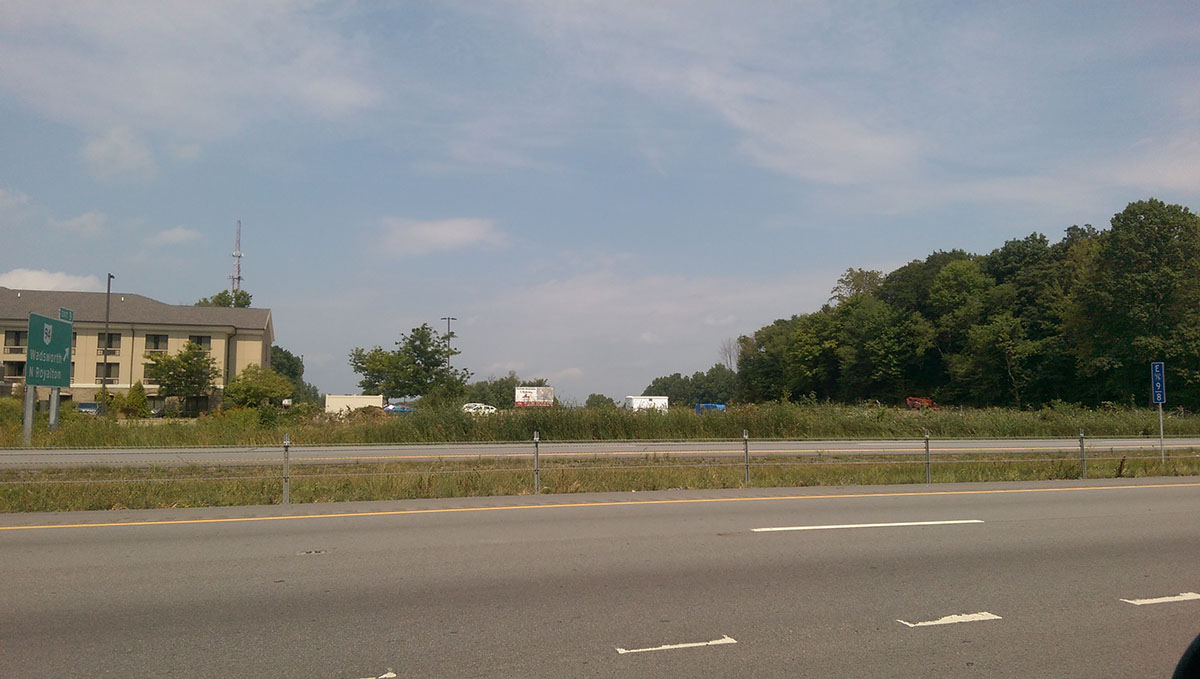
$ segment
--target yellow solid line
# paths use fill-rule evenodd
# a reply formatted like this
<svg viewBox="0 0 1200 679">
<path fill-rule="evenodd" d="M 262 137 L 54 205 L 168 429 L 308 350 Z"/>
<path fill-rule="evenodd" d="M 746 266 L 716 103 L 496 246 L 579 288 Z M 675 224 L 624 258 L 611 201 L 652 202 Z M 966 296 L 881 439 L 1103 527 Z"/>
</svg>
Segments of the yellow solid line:
<svg viewBox="0 0 1200 679">
<path fill-rule="evenodd" d="M 970 495 L 1083 491 L 1152 489 L 1189 487 L 1200 487 L 1199 483 L 1173 483 L 1119 486 L 1062 487 L 1054 488 L 1012 489 L 859 493 L 827 495 L 803 495 L 752 497 L 614 501 L 479 507 L 400 510 L 258 517 L 246 517 L 123 522 L 17 526 L 0 526 L 0 531 L 31 530 L 70 528 L 122 527 L 246 522 L 386 516 L 493 511 L 652 505 L 797 500 L 842 499 L 952 495 Z"/>
</svg>

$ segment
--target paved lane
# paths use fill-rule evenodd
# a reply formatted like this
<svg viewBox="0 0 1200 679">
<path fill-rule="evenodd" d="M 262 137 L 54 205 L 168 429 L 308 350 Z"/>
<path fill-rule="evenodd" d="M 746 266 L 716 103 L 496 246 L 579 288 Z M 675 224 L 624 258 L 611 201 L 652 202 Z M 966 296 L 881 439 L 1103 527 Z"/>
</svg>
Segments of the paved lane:
<svg viewBox="0 0 1200 679">
<path fill-rule="evenodd" d="M 342 505 L 0 516 L 0 649 L 0 676 L 266 676 L 377 677 L 390 670 L 401 676 L 976 676 L 1163 677 L 1200 627 L 1200 598 L 1177 597 L 1200 590 L 1200 478 L 954 486 L 637 493 L 527 498 L 487 498 Z M 820 528 L 760 533 L 755 528 Z"/>
<path fill-rule="evenodd" d="M 108 466 L 276 464 L 283 460 L 283 446 L 146 449 L 0 449 L 0 468 L 36 468 L 104 465 Z M 533 458 L 533 441 L 510 443 L 478 443 L 291 446 L 289 456 L 296 463 L 331 463 L 493 458 Z M 742 456 L 745 450 L 743 440 L 711 441 L 665 441 L 539 442 L 539 454 L 549 458 L 626 457 L 652 455 L 692 456 Z M 749 440 L 751 456 L 813 457 L 835 455 L 924 455 L 924 439 L 874 440 Z M 994 454 L 1034 452 L 1069 455 L 1079 454 L 1079 439 L 931 439 L 930 446 L 932 455 L 963 454 Z M 1086 438 L 1087 449 L 1098 455 L 1118 455 L 1159 450 L 1158 438 Z M 1171 438 L 1164 443 L 1167 453 L 1193 453 L 1200 448 L 1200 438 Z"/>
</svg>

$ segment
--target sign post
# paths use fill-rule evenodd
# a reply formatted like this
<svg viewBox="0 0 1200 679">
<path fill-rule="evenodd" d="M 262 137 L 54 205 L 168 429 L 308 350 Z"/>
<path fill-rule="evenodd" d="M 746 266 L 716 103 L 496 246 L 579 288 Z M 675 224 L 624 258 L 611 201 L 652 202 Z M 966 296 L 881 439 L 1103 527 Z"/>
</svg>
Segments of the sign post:
<svg viewBox="0 0 1200 679">
<path fill-rule="evenodd" d="M 51 387 L 48 429 L 53 432 L 57 427 L 60 401 L 60 386 Z M 73 310 L 59 307 L 59 319 L 73 325 Z"/>
<path fill-rule="evenodd" d="M 36 386 L 53 387 L 51 409 L 51 429 L 56 425 L 58 388 L 70 386 L 72 322 L 31 313 L 29 319 L 25 375 L 26 399 L 26 420 L 23 433 L 24 445 L 31 446 L 32 426 L 32 395 L 36 393 Z M 60 315 L 73 316 L 69 310 L 60 309 Z"/>
<path fill-rule="evenodd" d="M 1165 384 L 1165 366 L 1163 362 L 1151 362 L 1151 373 L 1152 399 L 1158 406 L 1158 410 L 1160 429 L 1160 454 L 1161 460 L 1165 465 L 1165 449 L 1163 425 L 1163 405 L 1166 401 Z"/>
</svg>

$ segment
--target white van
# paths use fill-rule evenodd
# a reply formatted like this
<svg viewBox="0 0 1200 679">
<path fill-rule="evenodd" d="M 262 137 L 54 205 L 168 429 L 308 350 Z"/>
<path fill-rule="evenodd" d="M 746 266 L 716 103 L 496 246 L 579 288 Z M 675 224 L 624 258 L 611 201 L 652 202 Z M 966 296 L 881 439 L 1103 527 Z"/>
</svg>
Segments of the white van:
<svg viewBox="0 0 1200 679">
<path fill-rule="evenodd" d="M 479 415 L 486 415 L 495 413 L 497 411 L 496 407 L 481 403 L 467 403 L 462 406 L 462 411 L 468 413 Z"/>
</svg>

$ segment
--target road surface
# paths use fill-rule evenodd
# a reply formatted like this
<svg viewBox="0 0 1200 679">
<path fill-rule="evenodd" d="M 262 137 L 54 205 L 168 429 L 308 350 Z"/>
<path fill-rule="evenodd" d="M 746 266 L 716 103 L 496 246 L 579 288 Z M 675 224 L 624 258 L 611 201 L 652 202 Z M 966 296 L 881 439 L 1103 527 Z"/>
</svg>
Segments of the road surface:
<svg viewBox="0 0 1200 679">
<path fill-rule="evenodd" d="M 489 676 L 1165 677 L 1200 628 L 1200 478 L 1185 478 L 899 487 L 685 491 L 264 507 L 0 516 L 0 677 L 272 677 Z"/>
</svg>

